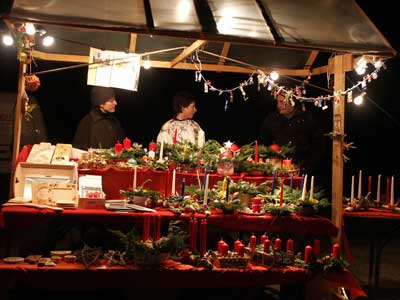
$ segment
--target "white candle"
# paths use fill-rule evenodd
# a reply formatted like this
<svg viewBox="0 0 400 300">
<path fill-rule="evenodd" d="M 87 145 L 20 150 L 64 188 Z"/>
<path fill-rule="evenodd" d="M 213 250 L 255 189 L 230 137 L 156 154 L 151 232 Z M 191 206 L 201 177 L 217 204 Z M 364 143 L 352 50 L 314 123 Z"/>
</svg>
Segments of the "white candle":
<svg viewBox="0 0 400 300">
<path fill-rule="evenodd" d="M 390 205 L 393 206 L 394 206 L 394 176 L 392 176 L 391 183 L 390 201 Z"/>
<path fill-rule="evenodd" d="M 161 141 L 161 143 L 159 155 L 159 160 L 162 161 L 163 159 L 163 149 L 164 141 Z"/>
<path fill-rule="evenodd" d="M 307 177 L 307 173 L 304 178 L 303 187 L 301 199 L 302 200 L 303 200 L 304 202 L 306 193 Z"/>
<path fill-rule="evenodd" d="M 208 192 L 209 178 L 209 174 L 207 174 L 206 179 L 206 181 L 204 191 L 204 195 L 203 204 L 207 205 L 208 201 Z"/>
<path fill-rule="evenodd" d="M 171 195 L 174 196 L 176 195 L 176 190 L 175 186 L 176 180 L 176 169 L 173 170 L 172 182 L 171 191 Z"/>
<path fill-rule="evenodd" d="M 133 190 L 135 190 L 137 186 L 137 167 L 135 164 L 134 170 L 133 185 Z"/>
<path fill-rule="evenodd" d="M 360 199 L 361 199 L 362 195 L 361 197 L 362 191 L 362 170 L 360 170 L 359 173 L 358 189 L 358 194 L 357 198 Z"/>
<path fill-rule="evenodd" d="M 381 175 L 378 175 L 377 191 L 377 195 L 376 199 L 378 203 L 380 202 L 381 190 Z"/>
<path fill-rule="evenodd" d="M 352 176 L 351 185 L 351 194 L 350 201 L 351 205 L 354 205 L 355 204 L 354 201 L 355 203 L 354 198 L 354 175 Z"/>
<path fill-rule="evenodd" d="M 314 176 L 311 177 L 310 190 L 310 197 L 309 197 L 311 201 L 313 199 L 314 185 Z"/>
</svg>

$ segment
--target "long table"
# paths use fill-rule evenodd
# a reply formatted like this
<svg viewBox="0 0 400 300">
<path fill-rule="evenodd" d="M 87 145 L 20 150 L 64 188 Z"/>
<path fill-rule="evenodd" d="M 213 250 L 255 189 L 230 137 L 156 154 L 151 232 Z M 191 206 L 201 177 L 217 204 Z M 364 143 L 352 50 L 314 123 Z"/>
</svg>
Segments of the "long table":
<svg viewBox="0 0 400 300">
<path fill-rule="evenodd" d="M 394 237 L 398 236 L 400 229 L 400 213 L 382 209 L 370 208 L 366 211 L 345 211 L 344 214 L 345 224 L 350 226 L 351 222 L 363 223 L 368 230 L 369 258 L 368 281 L 368 286 L 371 292 L 371 296 L 375 298 L 375 291 L 379 286 L 380 274 L 381 256 L 385 247 Z"/>
<path fill-rule="evenodd" d="M 193 215 L 185 213 L 177 215 L 168 210 L 160 208 L 155 213 L 147 212 L 126 212 L 122 213 L 103 209 L 65 209 L 62 211 L 57 211 L 50 209 L 42 209 L 20 206 L 6 206 L 1 208 L 0 215 L 0 226 L 3 228 L 27 228 L 39 224 L 46 224 L 54 220 L 76 220 L 99 223 L 103 224 L 134 223 L 141 225 L 143 221 L 143 217 L 147 215 L 152 216 L 160 216 L 163 222 L 178 218 L 186 220 L 193 216 L 199 219 L 205 218 L 204 214 L 197 213 Z M 303 217 L 293 213 L 287 217 L 274 217 L 269 214 L 259 215 L 255 216 L 251 215 L 238 213 L 229 215 L 225 215 L 221 213 L 216 213 L 212 211 L 210 216 L 207 217 L 208 224 L 217 226 L 223 229 L 227 229 L 245 231 L 257 231 L 297 233 L 306 235 L 325 236 L 337 236 L 338 228 L 328 219 L 320 216 L 308 217 Z"/>
<path fill-rule="evenodd" d="M 61 263 L 54 267 L 40 267 L 23 263 L 13 265 L 0 262 L 0 299 L 8 300 L 8 289 L 17 288 L 21 285 L 26 287 L 53 290 L 87 290 L 119 288 L 149 288 L 153 289 L 164 288 L 227 288 L 260 287 L 271 284 L 305 284 L 316 276 L 305 269 L 293 267 L 268 267 L 252 265 L 245 269 L 234 268 L 230 269 L 214 268 L 210 270 L 180 263 L 168 259 L 160 269 L 142 269 L 136 266 L 110 266 L 105 264 L 87 269 L 81 264 L 71 264 Z M 340 273 L 324 274 L 323 279 L 327 280 L 331 287 L 344 287 L 351 292 L 351 299 L 366 295 L 351 273 L 347 270 Z"/>
</svg>

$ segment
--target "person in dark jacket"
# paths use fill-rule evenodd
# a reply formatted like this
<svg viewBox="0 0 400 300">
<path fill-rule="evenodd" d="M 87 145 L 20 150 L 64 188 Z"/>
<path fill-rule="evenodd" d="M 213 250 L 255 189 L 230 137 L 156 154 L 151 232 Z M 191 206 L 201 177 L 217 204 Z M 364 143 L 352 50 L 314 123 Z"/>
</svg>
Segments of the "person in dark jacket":
<svg viewBox="0 0 400 300">
<path fill-rule="evenodd" d="M 298 104 L 292 105 L 282 93 L 277 96 L 277 111 L 270 112 L 264 120 L 261 127 L 259 140 L 261 144 L 268 146 L 273 144 L 294 146 L 293 161 L 300 166 L 302 173 L 308 173 L 312 175 L 318 174 L 321 161 L 324 157 L 326 147 L 323 135 L 319 125 L 315 120 L 310 112 L 302 110 Z"/>
<path fill-rule="evenodd" d="M 111 88 L 95 86 L 91 91 L 91 99 L 92 109 L 80 122 L 72 142 L 73 146 L 77 148 L 86 150 L 90 148 L 101 148 L 106 149 L 114 146 L 118 141 L 122 141 L 125 136 L 124 130 L 120 122 L 113 114 L 115 111 L 117 104 L 115 97 L 115 91 Z"/>
</svg>

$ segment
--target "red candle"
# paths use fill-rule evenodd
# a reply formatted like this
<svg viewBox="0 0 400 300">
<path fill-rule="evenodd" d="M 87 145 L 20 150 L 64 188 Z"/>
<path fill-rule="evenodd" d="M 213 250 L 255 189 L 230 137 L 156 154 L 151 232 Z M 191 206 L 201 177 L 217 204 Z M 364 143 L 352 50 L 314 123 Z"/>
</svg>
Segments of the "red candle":
<svg viewBox="0 0 400 300">
<path fill-rule="evenodd" d="M 176 145 L 177 139 L 177 129 L 176 127 L 174 132 L 173 139 L 173 144 Z"/>
<path fill-rule="evenodd" d="M 313 242 L 313 253 L 315 257 L 319 257 L 320 255 L 320 240 L 318 239 L 314 239 Z"/>
<path fill-rule="evenodd" d="M 256 236 L 253 234 L 250 238 L 250 243 L 249 241 L 250 246 L 250 250 L 253 252 L 255 251 L 257 240 Z"/>
<path fill-rule="evenodd" d="M 117 155 L 121 154 L 123 146 L 122 145 L 119 141 L 115 144 L 115 154 Z"/>
<path fill-rule="evenodd" d="M 387 205 L 389 204 L 390 190 L 390 181 L 389 176 L 387 177 L 386 186 L 385 204 Z"/>
<path fill-rule="evenodd" d="M 282 246 L 282 242 L 280 238 L 276 238 L 274 241 L 274 250 L 276 251 L 280 251 Z"/>
<path fill-rule="evenodd" d="M 237 250 L 238 255 L 242 257 L 244 256 L 244 252 L 245 248 L 244 244 L 240 243 L 238 246 L 238 252 Z"/>
<path fill-rule="evenodd" d="M 372 190 L 372 176 L 369 176 L 368 179 L 368 194 L 371 194 Z"/>
<path fill-rule="evenodd" d="M 266 239 L 263 245 L 263 250 L 265 253 L 269 253 L 270 251 L 270 246 L 271 242 L 268 238 L 267 241 Z"/>
<path fill-rule="evenodd" d="M 304 262 L 306 263 L 310 263 L 312 259 L 312 256 L 313 250 L 311 246 L 307 245 L 305 248 L 304 257 Z"/>
<path fill-rule="evenodd" d="M 197 220 L 196 218 L 192 218 L 190 221 L 191 223 L 191 227 L 190 225 L 191 230 L 190 239 L 191 249 L 193 252 L 196 251 L 197 247 L 197 234 L 198 230 L 197 226 Z"/>
<path fill-rule="evenodd" d="M 154 241 L 158 239 L 156 239 L 157 231 L 157 216 L 155 215 L 153 216 L 151 216 L 152 230 L 152 236 Z"/>
<path fill-rule="evenodd" d="M 149 143 L 148 147 L 148 151 L 152 151 L 156 152 L 157 146 L 157 144 L 156 143 L 152 141 L 152 142 Z"/>
<path fill-rule="evenodd" d="M 126 149 L 130 149 L 131 147 L 131 141 L 127 136 L 123 141 L 123 148 Z"/>
<path fill-rule="evenodd" d="M 335 243 L 332 248 L 332 257 L 335 259 L 339 259 L 340 257 L 340 245 L 336 243 Z"/>
<path fill-rule="evenodd" d="M 288 239 L 286 243 L 286 252 L 289 253 L 293 253 L 294 251 L 294 243 L 293 239 Z"/>
<path fill-rule="evenodd" d="M 242 244 L 238 238 L 234 243 L 234 252 L 238 253 L 239 251 L 238 252 L 238 247 L 241 243 Z"/>
<path fill-rule="evenodd" d="M 227 243 L 223 242 L 225 243 L 222 245 L 222 249 L 221 254 L 223 256 L 227 256 L 228 254 L 229 247 Z"/>
<path fill-rule="evenodd" d="M 279 203 L 281 208 L 283 204 L 284 187 L 284 181 L 283 179 L 281 185 L 280 197 L 280 201 Z"/>
<path fill-rule="evenodd" d="M 268 238 L 268 236 L 264 234 L 261 236 L 261 243 L 263 246 L 265 242 Z"/>
<path fill-rule="evenodd" d="M 292 162 L 291 159 L 284 159 L 282 162 L 282 167 L 284 168 L 288 168 L 289 170 L 292 166 Z"/>
<path fill-rule="evenodd" d="M 258 163 L 259 161 L 259 151 L 258 146 L 258 142 L 256 139 L 255 144 L 255 150 L 254 148 L 255 156 L 255 162 Z"/>
<path fill-rule="evenodd" d="M 150 216 L 144 216 L 143 219 L 143 231 L 142 238 L 144 242 L 148 240 L 149 239 L 150 229 Z"/>
<path fill-rule="evenodd" d="M 200 253 L 200 257 L 204 257 L 204 256 L 206 252 L 206 248 L 207 232 L 207 219 L 202 219 L 200 223 L 200 244 L 199 249 Z"/>
<path fill-rule="evenodd" d="M 221 239 L 218 243 L 218 253 L 221 254 L 222 254 L 222 247 L 225 243 L 222 238 Z"/>
</svg>

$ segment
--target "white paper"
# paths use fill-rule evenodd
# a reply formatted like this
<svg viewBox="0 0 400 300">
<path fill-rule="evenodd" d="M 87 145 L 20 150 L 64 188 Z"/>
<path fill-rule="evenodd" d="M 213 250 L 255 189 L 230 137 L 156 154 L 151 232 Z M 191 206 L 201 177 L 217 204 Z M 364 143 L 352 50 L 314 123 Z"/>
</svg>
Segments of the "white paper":
<svg viewBox="0 0 400 300">
<path fill-rule="evenodd" d="M 128 53 L 113 51 L 104 51 L 94 48 L 90 48 L 90 64 L 88 69 L 87 84 L 92 85 L 124 89 L 133 91 L 137 91 L 141 64 L 141 59 L 140 55 L 133 53 Z"/>
</svg>

